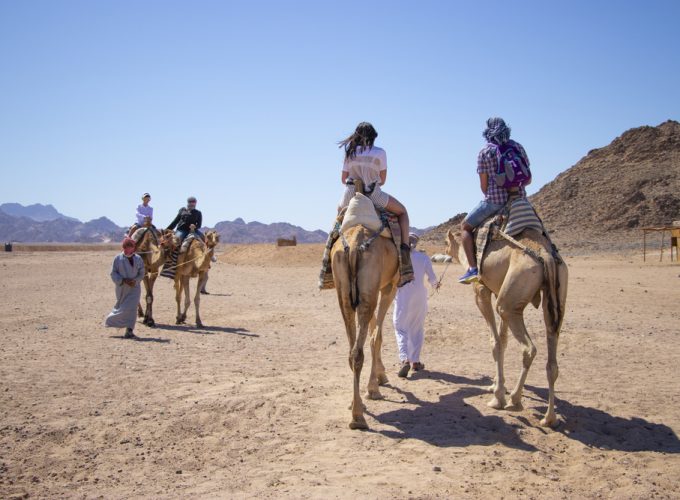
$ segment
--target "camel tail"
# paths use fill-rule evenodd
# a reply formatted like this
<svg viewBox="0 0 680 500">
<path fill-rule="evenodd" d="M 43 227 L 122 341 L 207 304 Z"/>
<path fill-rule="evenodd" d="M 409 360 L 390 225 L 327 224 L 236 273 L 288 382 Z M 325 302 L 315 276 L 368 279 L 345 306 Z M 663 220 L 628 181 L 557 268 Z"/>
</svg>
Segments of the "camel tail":
<svg viewBox="0 0 680 500">
<path fill-rule="evenodd" d="M 357 232 L 355 241 L 350 245 L 348 258 L 350 285 L 350 301 L 352 309 L 356 310 L 359 304 L 358 270 L 358 264 L 360 251 L 359 249 L 363 241 L 364 235 L 362 230 Z"/>
<path fill-rule="evenodd" d="M 565 314 L 560 301 L 560 285 L 558 266 L 562 263 L 552 255 L 548 255 L 544 257 L 544 266 L 546 281 L 544 291 L 544 296 L 543 301 L 547 300 L 547 308 L 551 329 L 558 335 Z"/>
</svg>

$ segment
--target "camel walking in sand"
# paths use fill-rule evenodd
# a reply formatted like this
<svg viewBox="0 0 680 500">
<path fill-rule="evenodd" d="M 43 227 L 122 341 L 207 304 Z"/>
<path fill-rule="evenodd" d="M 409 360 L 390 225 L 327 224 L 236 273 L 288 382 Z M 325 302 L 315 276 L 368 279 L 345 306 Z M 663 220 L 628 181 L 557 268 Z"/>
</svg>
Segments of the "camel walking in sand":
<svg viewBox="0 0 680 500">
<path fill-rule="evenodd" d="M 548 349 L 547 376 L 549 387 L 548 408 L 540 424 L 544 426 L 553 426 L 557 421 L 554 406 L 554 386 L 558 375 L 557 348 L 559 333 L 565 312 L 568 278 L 567 265 L 559 258 L 553 258 L 550 241 L 537 231 L 529 228 L 518 235 L 515 240 L 527 247 L 542 259 L 542 263 L 517 246 L 504 239 L 490 241 L 485 252 L 479 283 L 474 284 L 475 300 L 491 331 L 492 352 L 496 365 L 494 384 L 490 387 L 493 397 L 487 404 L 494 409 L 522 409 L 522 392 L 529 369 L 536 354 L 536 349 L 526 329 L 523 318 L 523 311 L 530 302 L 537 308 L 542 302 Z M 523 348 L 523 367 L 516 385 L 510 394 L 510 403 L 506 405 L 506 393 L 503 366 L 508 327 Z M 456 261 L 467 266 L 467 259 L 460 243 L 460 234 L 449 231 L 447 237 L 447 252 Z M 496 311 L 500 317 L 500 327 L 498 331 L 491 300 L 491 294 L 496 296 Z"/>
<path fill-rule="evenodd" d="M 353 374 L 353 398 L 351 406 L 352 419 L 348 426 L 352 429 L 364 429 L 369 428 L 363 415 L 364 408 L 360 393 L 360 379 L 364 358 L 363 348 L 370 328 L 372 334 L 371 339 L 372 362 L 366 397 L 370 399 L 381 399 L 379 386 L 387 383 L 384 366 L 381 359 L 382 333 L 383 320 L 389 307 L 395 296 L 399 277 L 399 265 L 397 248 L 390 238 L 380 236 L 374 239 L 366 248 L 362 249 L 362 245 L 372 236 L 373 231 L 359 225 L 347 230 L 335 243 L 331 251 L 332 272 L 339 303 L 349 342 L 349 364 Z M 377 307 L 377 318 L 374 316 Z"/>
<path fill-rule="evenodd" d="M 177 260 L 174 283 L 177 307 L 176 325 L 185 323 L 190 302 L 189 289 L 190 278 L 199 277 L 194 300 L 197 327 L 203 326 L 200 316 L 200 291 L 205 283 L 215 248 L 219 241 L 219 236 L 216 231 L 212 230 L 205 233 L 205 243 L 197 237 L 189 243 L 187 250 L 180 254 Z M 184 310 L 181 306 L 183 292 L 184 294 Z"/>
<path fill-rule="evenodd" d="M 141 304 L 138 304 L 138 316 L 143 318 L 143 324 L 152 327 L 156 324 L 153 318 L 153 302 L 154 298 L 153 293 L 154 285 L 162 266 L 172 253 L 173 249 L 173 244 L 172 231 L 165 231 L 159 238 L 154 234 L 150 228 L 140 228 L 134 234 L 144 232 L 137 243 L 136 251 L 143 260 L 145 269 L 144 282 L 146 293 L 145 299 L 146 307 L 143 312 Z"/>
</svg>

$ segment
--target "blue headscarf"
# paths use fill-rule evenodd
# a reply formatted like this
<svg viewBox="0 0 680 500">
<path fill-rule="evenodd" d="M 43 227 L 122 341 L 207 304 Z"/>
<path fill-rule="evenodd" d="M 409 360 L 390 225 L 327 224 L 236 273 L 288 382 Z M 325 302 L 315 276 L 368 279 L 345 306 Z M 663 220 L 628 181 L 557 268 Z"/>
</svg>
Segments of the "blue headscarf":
<svg viewBox="0 0 680 500">
<path fill-rule="evenodd" d="M 497 144 L 502 144 L 509 141 L 511 129 L 506 124 L 502 118 L 498 117 L 493 117 L 486 120 L 487 127 L 483 133 L 484 138 L 489 142 L 493 142 Z"/>
</svg>

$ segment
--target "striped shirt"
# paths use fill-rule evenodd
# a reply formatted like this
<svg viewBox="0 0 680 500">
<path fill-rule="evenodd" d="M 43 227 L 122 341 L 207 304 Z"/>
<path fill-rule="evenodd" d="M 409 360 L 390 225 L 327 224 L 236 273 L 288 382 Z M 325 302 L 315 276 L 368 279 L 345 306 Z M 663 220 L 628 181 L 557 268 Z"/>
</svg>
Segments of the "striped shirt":
<svg viewBox="0 0 680 500">
<path fill-rule="evenodd" d="M 495 180 L 495 175 L 499 159 L 498 147 L 494 144 L 488 143 L 480 152 L 478 156 L 477 167 L 477 174 L 488 174 L 488 185 L 485 199 L 490 202 L 496 204 L 505 204 L 507 200 L 508 196 L 506 189 L 499 186 Z M 517 142 L 511 140 L 507 142 L 516 147 L 522 156 L 528 168 L 529 166 L 529 160 L 523 147 Z M 519 196 L 526 197 L 526 192 L 524 186 L 519 186 Z"/>
</svg>

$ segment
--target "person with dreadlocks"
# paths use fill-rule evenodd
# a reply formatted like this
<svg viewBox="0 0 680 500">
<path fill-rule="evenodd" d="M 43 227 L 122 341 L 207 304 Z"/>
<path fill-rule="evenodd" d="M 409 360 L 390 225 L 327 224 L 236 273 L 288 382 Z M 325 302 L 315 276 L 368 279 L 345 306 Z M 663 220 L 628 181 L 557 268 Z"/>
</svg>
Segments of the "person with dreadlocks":
<svg viewBox="0 0 680 500">
<path fill-rule="evenodd" d="M 526 198 L 525 186 L 530 184 L 529 160 L 522 145 L 510 139 L 511 130 L 502 118 L 492 117 L 487 120 L 483 136 L 487 142 L 486 146 L 479 152 L 477 163 L 477 172 L 480 178 L 480 187 L 485 198 L 471 211 L 467 215 L 461 224 L 462 245 L 466 255 L 469 265 L 467 272 L 458 279 L 459 283 L 468 284 L 478 280 L 477 260 L 475 253 L 473 231 L 487 219 L 500 211 L 506 204 L 509 194 Z M 527 180 L 509 188 L 505 188 L 497 182 L 497 175 L 502 155 L 509 150 L 515 153 L 529 173 Z"/>
<path fill-rule="evenodd" d="M 381 187 L 385 184 L 387 175 L 387 163 L 385 150 L 374 145 L 378 134 L 373 125 L 367 122 L 361 122 L 350 136 L 339 142 L 339 147 L 344 148 L 345 156 L 341 176 L 341 181 L 345 187 L 345 191 L 339 206 L 339 211 L 346 207 L 355 194 L 354 180 L 362 180 L 365 193 L 378 209 L 382 209 L 397 215 L 401 232 L 401 248 L 400 287 L 413 280 L 413 271 L 409 243 L 409 218 L 405 207 L 394 197 L 383 191 Z"/>
</svg>

